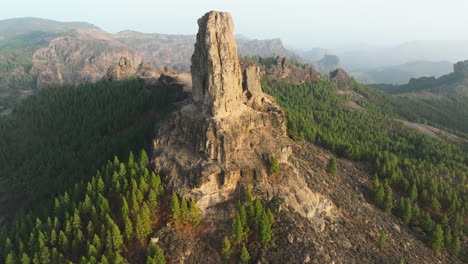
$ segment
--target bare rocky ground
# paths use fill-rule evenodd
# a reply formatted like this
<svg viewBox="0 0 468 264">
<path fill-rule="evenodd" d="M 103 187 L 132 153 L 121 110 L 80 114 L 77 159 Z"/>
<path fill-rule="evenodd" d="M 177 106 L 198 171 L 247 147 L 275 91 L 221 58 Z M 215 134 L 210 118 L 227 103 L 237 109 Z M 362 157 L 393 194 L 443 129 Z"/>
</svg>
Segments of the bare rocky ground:
<svg viewBox="0 0 468 264">
<path fill-rule="evenodd" d="M 368 202 L 371 174 L 369 165 L 356 163 L 337 157 L 339 171 L 336 176 L 329 175 L 325 170 L 329 158 L 333 156 L 330 152 L 308 143 L 294 144 L 293 154 L 290 158 L 290 163 L 294 164 L 306 178 L 308 187 L 330 199 L 338 209 L 333 219 L 326 217 L 324 228 L 319 228 L 310 221 L 297 213 L 285 204 L 281 206 L 274 225 L 274 237 L 271 247 L 264 251 L 252 245 L 248 249 L 252 257 L 252 263 L 357 263 L 383 263 L 394 264 L 402 260 L 406 263 L 463 263 L 462 261 L 444 252 L 438 255 L 420 240 L 420 235 L 408 227 L 396 217 L 388 215 Z M 224 215 L 216 218 L 205 218 L 196 230 L 170 225 L 165 226 L 153 235 L 159 245 L 165 250 L 168 263 L 221 263 L 221 242 L 224 235 L 229 235 L 233 204 L 228 202 L 219 206 Z M 382 250 L 378 248 L 378 239 L 382 231 L 388 235 L 387 247 Z M 282 170 L 279 177 L 288 177 L 289 170 Z"/>
<path fill-rule="evenodd" d="M 468 141 L 455 135 L 449 133 L 438 128 L 433 127 L 428 125 L 420 124 L 401 120 L 404 124 L 406 126 L 413 129 L 417 130 L 419 133 L 427 135 L 436 139 L 442 140 L 461 141 Z"/>
</svg>

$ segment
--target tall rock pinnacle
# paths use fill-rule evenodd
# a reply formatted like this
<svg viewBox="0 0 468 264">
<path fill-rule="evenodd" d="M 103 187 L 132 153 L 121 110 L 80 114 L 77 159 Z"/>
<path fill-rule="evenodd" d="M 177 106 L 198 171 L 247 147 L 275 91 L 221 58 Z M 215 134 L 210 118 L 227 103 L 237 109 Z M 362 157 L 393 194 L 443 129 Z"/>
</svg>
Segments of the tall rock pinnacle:
<svg viewBox="0 0 468 264">
<path fill-rule="evenodd" d="M 233 33 L 234 25 L 230 13 L 211 11 L 198 20 L 199 29 L 191 66 L 193 89 L 193 99 L 195 103 L 201 103 L 205 112 L 209 115 L 214 116 L 223 116 L 235 111 L 242 103 L 242 76 L 237 51 L 237 45 Z"/>
<path fill-rule="evenodd" d="M 192 98 L 187 100 L 166 120 L 157 124 L 156 138 L 153 143 L 153 154 L 152 163 L 157 173 L 161 174 L 167 186 L 186 198 L 193 199 L 206 217 L 216 218 L 225 213 L 224 204 L 232 199 L 240 188 L 251 186 L 269 198 L 276 194 L 282 196 L 288 204 L 306 217 L 313 216 L 318 203 L 324 211 L 330 208 L 329 202 L 322 200 L 309 189 L 303 178 L 289 162 L 293 142 L 287 136 L 285 115 L 273 97 L 263 93 L 259 77 L 259 68 L 255 65 L 248 66 L 241 72 L 236 44 L 233 34 L 233 22 L 229 13 L 209 12 L 198 20 L 199 29 L 191 66 L 193 83 Z M 278 160 L 285 172 L 289 172 L 287 177 L 277 177 L 269 171 L 269 161 L 273 156 Z"/>
</svg>

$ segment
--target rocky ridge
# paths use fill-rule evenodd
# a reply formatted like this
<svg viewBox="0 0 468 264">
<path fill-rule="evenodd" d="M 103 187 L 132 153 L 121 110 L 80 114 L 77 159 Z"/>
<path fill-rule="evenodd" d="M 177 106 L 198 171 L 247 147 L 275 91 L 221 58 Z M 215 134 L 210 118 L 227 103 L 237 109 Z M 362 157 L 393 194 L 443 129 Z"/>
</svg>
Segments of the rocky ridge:
<svg viewBox="0 0 468 264">
<path fill-rule="evenodd" d="M 142 60 L 142 55 L 123 44 L 115 40 L 111 35 L 98 30 L 76 30 L 68 35 L 57 38 L 51 41 L 47 47 L 38 49 L 33 56 L 33 66 L 30 73 L 36 77 L 36 87 L 40 88 L 52 84 L 78 84 L 86 82 L 94 82 L 102 78 L 106 73 L 109 67 L 115 63 L 116 59 L 123 57 L 127 58 L 126 65 L 139 65 Z"/>
<path fill-rule="evenodd" d="M 295 64 L 288 58 L 286 57 L 277 56 L 271 63 L 257 63 L 254 59 L 247 57 L 240 57 L 241 67 L 246 68 L 253 65 L 257 65 L 260 70 L 260 74 L 261 78 L 265 77 L 280 80 L 284 80 L 293 83 L 298 84 L 308 82 L 312 82 L 320 80 L 325 80 L 326 78 L 322 75 L 312 66 L 308 64 L 301 65 Z"/>
</svg>

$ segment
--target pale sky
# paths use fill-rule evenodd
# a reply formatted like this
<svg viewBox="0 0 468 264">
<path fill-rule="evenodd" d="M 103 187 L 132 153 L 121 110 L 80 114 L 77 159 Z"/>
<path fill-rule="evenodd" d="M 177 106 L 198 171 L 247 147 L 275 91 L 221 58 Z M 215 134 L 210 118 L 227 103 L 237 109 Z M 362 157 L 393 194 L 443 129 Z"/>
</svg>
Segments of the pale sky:
<svg viewBox="0 0 468 264">
<path fill-rule="evenodd" d="M 307 49 L 315 47 L 334 48 L 344 46 L 368 45 L 373 46 L 389 46 L 412 40 L 447 40 L 468 39 L 468 0 L 281 0 L 233 0 L 227 1 L 217 0 L 37 0 L 3 0 L 0 6 L 0 19 L 23 17 L 37 17 L 63 21 L 85 21 L 96 25 L 105 30 L 113 33 L 128 29 L 149 33 L 186 34 L 195 34 L 197 30 L 196 20 L 209 10 L 227 11 L 232 14 L 236 28 L 236 32 L 257 39 L 281 38 L 286 45 L 290 47 Z"/>
</svg>

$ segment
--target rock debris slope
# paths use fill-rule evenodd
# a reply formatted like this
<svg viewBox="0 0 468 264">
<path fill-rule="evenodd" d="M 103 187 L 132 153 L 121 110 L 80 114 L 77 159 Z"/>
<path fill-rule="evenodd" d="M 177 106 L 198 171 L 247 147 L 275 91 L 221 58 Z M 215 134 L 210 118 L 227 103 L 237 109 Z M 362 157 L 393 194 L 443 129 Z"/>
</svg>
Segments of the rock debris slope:
<svg viewBox="0 0 468 264">
<path fill-rule="evenodd" d="M 332 210 L 333 206 L 330 202 L 307 188 L 303 178 L 291 167 L 291 175 L 287 178 L 280 179 L 268 173 L 268 161 L 272 156 L 279 160 L 283 167 L 291 166 L 288 161 L 293 143 L 286 135 L 285 115 L 273 98 L 262 92 L 259 79 L 259 68 L 254 65 L 246 68 L 241 72 L 233 30 L 233 21 L 228 13 L 210 12 L 198 20 L 199 30 L 192 60 L 192 98 L 187 100 L 168 120 L 158 125 L 156 138 L 153 151 L 153 163 L 156 170 L 164 176 L 168 185 L 182 195 L 195 200 L 206 216 L 222 215 L 217 205 L 231 199 L 240 187 L 250 185 L 267 198 L 279 194 L 302 215 L 314 219 L 320 219 Z"/>
<path fill-rule="evenodd" d="M 195 201 L 203 213 L 203 221 L 198 229 L 190 231 L 178 230 L 169 223 L 152 236 L 164 250 L 169 263 L 221 263 L 221 242 L 230 229 L 230 220 L 242 189 L 249 184 L 257 195 L 267 200 L 276 195 L 284 199 L 276 218 L 272 246 L 253 256 L 252 263 L 398 263 L 402 258 L 408 263 L 460 263 L 457 259 L 444 255 L 437 256 L 399 220 L 386 214 L 366 201 L 371 176 L 367 174 L 365 166 L 338 159 L 340 172 L 334 177 L 324 172 L 331 154 L 307 143 L 298 144 L 287 137 L 285 115 L 273 98 L 263 93 L 259 80 L 260 68 L 255 64 L 240 64 L 233 34 L 233 23 L 230 14 L 211 11 L 198 20 L 199 29 L 195 51 L 192 57 L 192 96 L 178 104 L 178 108 L 167 120 L 157 124 L 153 150 L 152 163 L 168 187 L 184 197 Z M 379 250 L 377 241 L 381 231 L 389 234 L 389 246 L 384 250 Z M 272 156 L 280 161 L 280 173 L 269 173 L 268 161 Z"/>
</svg>

